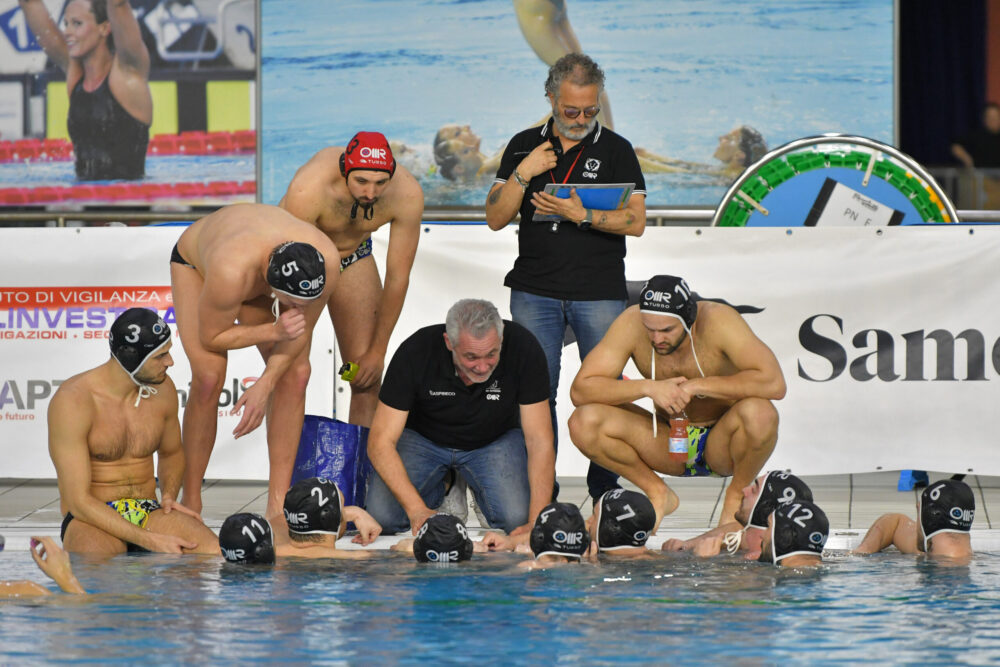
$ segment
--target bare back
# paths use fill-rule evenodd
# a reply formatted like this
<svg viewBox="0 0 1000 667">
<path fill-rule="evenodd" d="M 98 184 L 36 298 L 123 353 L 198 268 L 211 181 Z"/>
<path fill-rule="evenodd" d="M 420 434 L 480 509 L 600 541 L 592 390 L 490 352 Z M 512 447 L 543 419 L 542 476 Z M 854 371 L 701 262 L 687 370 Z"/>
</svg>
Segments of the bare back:
<svg viewBox="0 0 1000 667">
<path fill-rule="evenodd" d="M 367 220 L 360 214 L 351 219 L 351 212 L 355 202 L 341 173 L 339 163 L 344 147 L 330 147 L 321 150 L 297 171 L 279 205 L 297 217 L 316 226 L 335 244 L 342 258 L 350 255 L 375 231 L 385 224 L 401 222 L 418 227 L 423 210 L 423 194 L 420 185 L 406 168 L 398 165 L 391 179 L 374 206 L 372 218 Z"/>
<path fill-rule="evenodd" d="M 292 240 L 311 244 L 321 252 L 328 264 L 337 260 L 336 249 L 325 236 L 313 226 L 305 223 L 281 208 L 260 204 L 237 204 L 222 208 L 195 222 L 178 239 L 178 250 L 206 281 L 222 281 L 229 285 L 239 286 L 243 303 L 270 292 L 264 278 L 264 270 L 272 250 L 283 242 Z"/>
</svg>

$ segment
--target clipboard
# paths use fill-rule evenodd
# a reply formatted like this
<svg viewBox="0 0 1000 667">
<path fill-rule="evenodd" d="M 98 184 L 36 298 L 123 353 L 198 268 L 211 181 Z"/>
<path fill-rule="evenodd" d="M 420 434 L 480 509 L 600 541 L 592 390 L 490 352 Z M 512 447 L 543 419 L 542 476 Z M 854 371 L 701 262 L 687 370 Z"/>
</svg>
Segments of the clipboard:
<svg viewBox="0 0 1000 667">
<path fill-rule="evenodd" d="M 628 201 L 635 187 L 634 183 L 603 184 L 587 183 L 564 184 L 554 183 L 547 183 L 544 188 L 543 192 L 550 195 L 565 199 L 570 198 L 570 190 L 575 188 L 584 208 L 606 211 L 622 209 Z M 532 222 L 548 222 L 561 220 L 561 216 L 548 214 L 540 214 L 536 211 L 532 217 Z"/>
</svg>

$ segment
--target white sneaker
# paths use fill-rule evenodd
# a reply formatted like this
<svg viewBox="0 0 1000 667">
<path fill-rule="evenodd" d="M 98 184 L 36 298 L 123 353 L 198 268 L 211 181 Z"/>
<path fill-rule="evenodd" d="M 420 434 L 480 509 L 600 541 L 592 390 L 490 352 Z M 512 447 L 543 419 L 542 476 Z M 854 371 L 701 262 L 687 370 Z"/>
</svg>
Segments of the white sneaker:
<svg viewBox="0 0 1000 667">
<path fill-rule="evenodd" d="M 469 503 L 478 519 L 480 526 L 485 529 L 491 528 L 474 497 L 475 496 L 470 496 Z"/>
<path fill-rule="evenodd" d="M 457 517 L 464 525 L 468 517 L 468 501 L 467 484 L 463 478 L 456 474 L 455 480 L 450 489 L 437 509 L 438 513 L 445 513 Z"/>
</svg>

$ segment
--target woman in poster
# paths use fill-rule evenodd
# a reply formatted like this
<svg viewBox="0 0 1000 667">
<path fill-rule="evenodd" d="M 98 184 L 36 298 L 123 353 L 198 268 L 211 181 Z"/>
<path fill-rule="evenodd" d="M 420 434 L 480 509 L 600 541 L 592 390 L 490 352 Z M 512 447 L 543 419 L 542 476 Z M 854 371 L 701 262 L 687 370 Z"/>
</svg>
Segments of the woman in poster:
<svg viewBox="0 0 1000 667">
<path fill-rule="evenodd" d="M 76 176 L 81 180 L 137 179 L 143 177 L 153 106 L 149 85 L 150 57 L 141 37 L 139 26 L 128 0 L 71 0 L 65 8 L 63 18 L 65 29 L 61 32 L 42 0 L 18 0 L 31 30 L 50 59 L 65 72 L 69 102 L 67 124 L 75 155 Z"/>
</svg>

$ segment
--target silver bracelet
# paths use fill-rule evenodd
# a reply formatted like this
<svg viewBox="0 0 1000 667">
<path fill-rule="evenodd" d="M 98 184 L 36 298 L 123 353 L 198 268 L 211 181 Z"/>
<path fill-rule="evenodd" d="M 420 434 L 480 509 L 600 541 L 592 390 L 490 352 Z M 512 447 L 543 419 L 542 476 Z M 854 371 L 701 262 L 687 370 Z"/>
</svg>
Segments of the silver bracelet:
<svg viewBox="0 0 1000 667">
<path fill-rule="evenodd" d="M 526 192 L 528 186 L 528 182 L 522 177 L 516 169 L 513 170 L 513 175 L 515 179 L 522 189 L 522 192 Z"/>
</svg>

